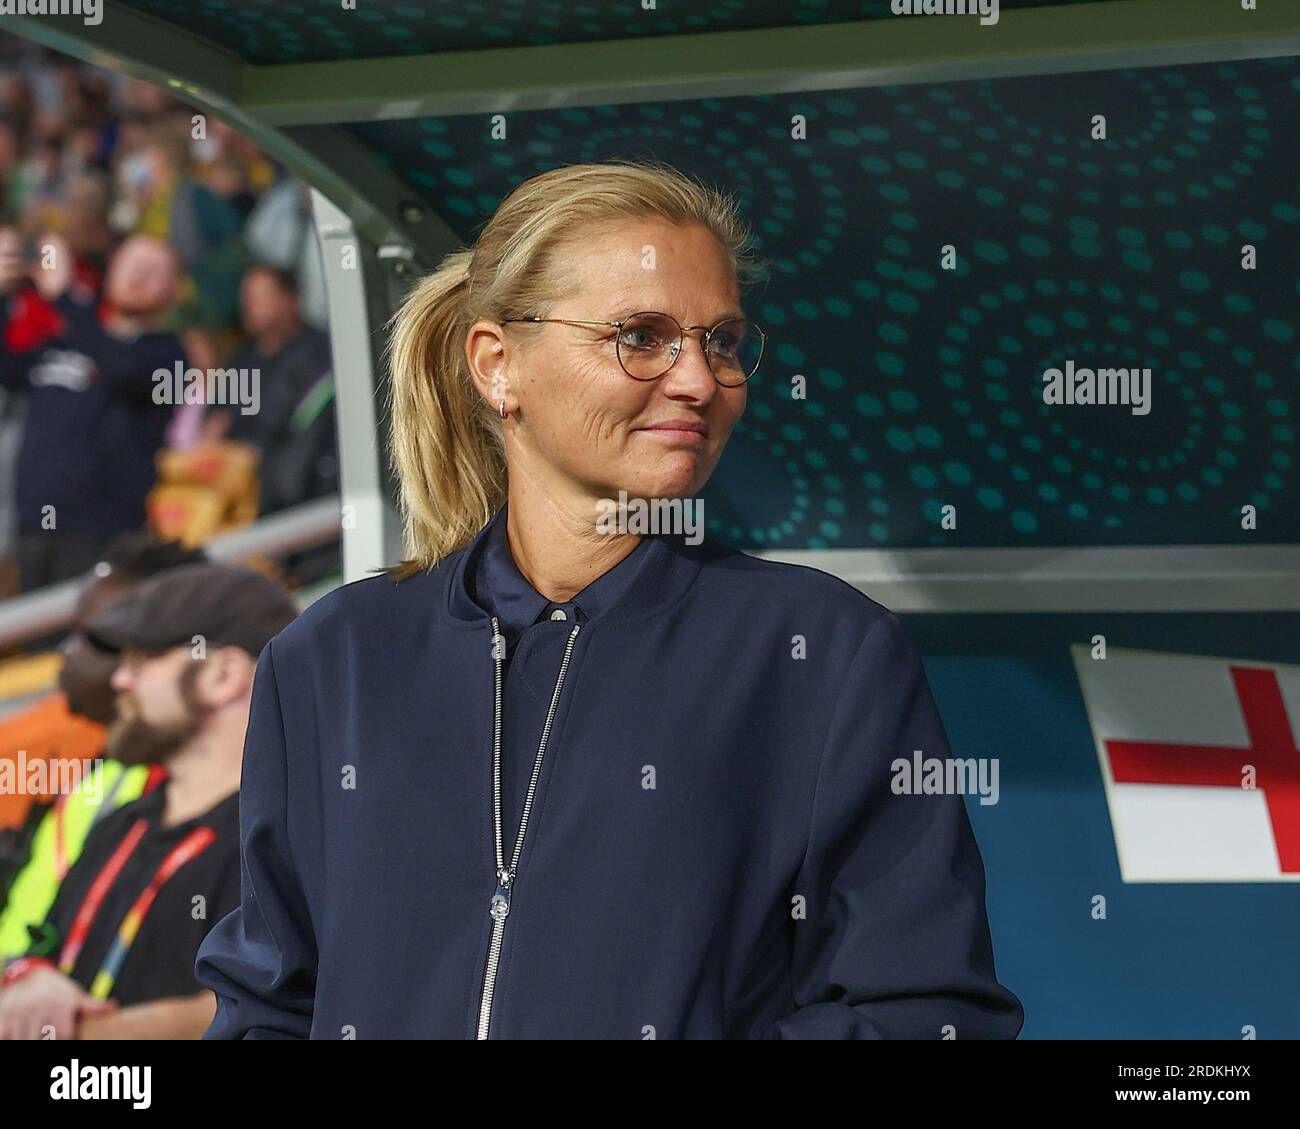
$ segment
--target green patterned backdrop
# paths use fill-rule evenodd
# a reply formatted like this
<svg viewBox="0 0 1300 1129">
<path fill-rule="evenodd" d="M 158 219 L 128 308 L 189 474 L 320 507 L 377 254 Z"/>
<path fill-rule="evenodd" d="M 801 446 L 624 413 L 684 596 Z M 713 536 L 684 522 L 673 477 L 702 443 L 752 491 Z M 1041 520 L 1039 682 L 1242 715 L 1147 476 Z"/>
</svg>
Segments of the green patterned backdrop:
<svg viewBox="0 0 1300 1129">
<path fill-rule="evenodd" d="M 774 267 L 770 281 L 746 306 L 769 331 L 769 355 L 751 391 L 749 410 L 708 493 L 713 530 L 732 540 L 759 546 L 812 547 L 1284 542 L 1300 538 L 1295 472 L 1295 388 L 1300 376 L 1300 151 L 1295 138 L 1300 68 L 1291 58 L 1234 64 L 511 114 L 507 141 L 491 141 L 487 116 L 364 124 L 354 128 L 468 240 L 513 185 L 556 164 L 638 155 L 663 159 L 736 192 Z M 1152 412 L 1140 418 L 1122 407 L 1049 407 L 1042 402 L 1041 373 L 1072 358 L 1080 365 L 1153 368 Z M 940 531 L 939 507 L 958 506 L 958 530 Z M 789 378 L 798 372 L 808 379 L 808 400 L 791 399 Z M 1093 114 L 1106 114 L 1110 141 L 1090 140 Z M 808 141 L 789 139 L 793 114 L 808 118 Z M 958 270 L 940 270 L 942 245 L 958 248 Z M 1257 246 L 1259 269 L 1242 271 L 1240 248 Z M 1240 529 L 1244 504 L 1257 506 L 1259 529 Z"/>
<path fill-rule="evenodd" d="M 781 548 L 1287 542 L 1300 540 L 1294 459 L 1300 324 L 1300 65 L 1289 58 L 1156 69 L 510 113 L 507 140 L 492 140 L 489 115 L 357 124 L 353 131 L 467 241 L 513 185 L 559 164 L 639 155 L 667 161 L 736 193 L 775 269 L 747 308 L 769 331 L 769 351 L 743 420 L 707 493 L 711 531 L 744 546 Z M 383 2 L 364 0 L 344 14 L 334 0 L 286 3 L 137 0 L 131 5 L 208 36 L 255 62 L 314 60 L 877 18 L 889 14 L 885 0 L 658 4 L 651 18 L 633 4 Z M 1041 372 L 1070 360 L 1093 367 L 1151 367 L 1154 408 L 1141 418 L 1122 407 L 1049 407 L 1042 402 Z M 957 530 L 940 530 L 940 506 L 957 506 Z M 1106 115 L 1109 141 L 1090 138 L 1092 115 Z M 957 248 L 958 270 L 939 269 L 943 244 Z M 1242 505 L 1257 507 L 1259 529 L 1242 531 Z M 1241 270 L 1241 247 L 1257 247 L 1258 270 Z M 807 401 L 790 398 L 795 373 L 808 379 Z M 807 140 L 791 140 L 792 116 L 807 118 Z"/>
</svg>

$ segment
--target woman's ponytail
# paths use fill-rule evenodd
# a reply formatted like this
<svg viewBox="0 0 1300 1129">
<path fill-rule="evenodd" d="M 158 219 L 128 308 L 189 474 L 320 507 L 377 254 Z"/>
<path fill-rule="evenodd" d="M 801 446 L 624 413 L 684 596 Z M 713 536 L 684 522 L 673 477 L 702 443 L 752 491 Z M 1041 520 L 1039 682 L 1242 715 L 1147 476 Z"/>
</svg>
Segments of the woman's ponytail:
<svg viewBox="0 0 1300 1129">
<path fill-rule="evenodd" d="M 500 430 L 491 411 L 475 389 L 464 352 L 468 321 L 464 312 L 472 250 L 454 252 L 409 292 L 393 319 L 391 346 L 391 455 L 394 473 L 400 485 L 399 501 L 409 559 L 387 570 L 401 580 L 467 545 L 505 501 L 505 461 Z"/>
</svg>

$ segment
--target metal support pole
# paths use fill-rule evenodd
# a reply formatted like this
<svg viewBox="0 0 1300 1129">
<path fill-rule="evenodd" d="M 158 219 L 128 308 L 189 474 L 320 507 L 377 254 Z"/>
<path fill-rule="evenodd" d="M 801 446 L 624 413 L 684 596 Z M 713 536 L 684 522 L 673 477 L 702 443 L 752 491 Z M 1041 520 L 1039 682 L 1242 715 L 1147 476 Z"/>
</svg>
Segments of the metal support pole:
<svg viewBox="0 0 1300 1129">
<path fill-rule="evenodd" d="M 381 250 L 359 235 L 348 216 L 317 191 L 312 191 L 313 207 L 322 252 L 327 289 L 329 325 L 334 367 L 337 444 L 340 467 L 340 519 L 342 527 L 344 583 L 351 582 L 401 558 L 401 534 L 381 428 L 384 382 L 377 387 L 375 358 L 382 350 L 382 325 L 388 309 L 387 286 L 380 260 Z"/>
</svg>

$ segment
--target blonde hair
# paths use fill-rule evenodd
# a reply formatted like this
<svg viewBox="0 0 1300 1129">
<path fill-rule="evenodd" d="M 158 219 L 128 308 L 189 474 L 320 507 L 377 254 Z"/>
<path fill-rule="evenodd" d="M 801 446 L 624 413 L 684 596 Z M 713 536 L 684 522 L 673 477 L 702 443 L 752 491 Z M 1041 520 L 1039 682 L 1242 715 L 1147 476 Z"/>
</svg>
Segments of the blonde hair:
<svg viewBox="0 0 1300 1129">
<path fill-rule="evenodd" d="M 504 199 L 470 248 L 451 253 L 410 291 L 390 322 L 390 444 L 392 468 L 397 479 L 407 558 L 385 571 L 403 580 L 468 544 L 506 500 L 507 476 L 501 419 L 475 388 L 465 353 L 467 331 L 475 321 L 544 315 L 570 282 L 561 275 L 558 253 L 565 243 L 594 238 L 600 226 L 659 217 L 675 224 L 703 224 L 713 233 L 731 260 L 739 286 L 761 278 L 764 267 L 752 257 L 752 237 L 731 198 L 664 164 L 628 161 L 563 166 L 524 181 Z"/>
</svg>

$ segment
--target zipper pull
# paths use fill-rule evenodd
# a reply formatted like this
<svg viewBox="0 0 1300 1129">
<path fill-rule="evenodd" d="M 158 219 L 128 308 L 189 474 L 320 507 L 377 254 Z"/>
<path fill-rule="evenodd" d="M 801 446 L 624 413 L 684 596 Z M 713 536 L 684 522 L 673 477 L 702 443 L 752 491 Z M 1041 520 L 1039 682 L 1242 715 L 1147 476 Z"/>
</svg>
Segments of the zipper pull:
<svg viewBox="0 0 1300 1129">
<path fill-rule="evenodd" d="M 496 921 L 501 922 L 505 920 L 510 911 L 510 898 L 513 876 L 507 869 L 500 869 L 498 873 L 498 887 L 489 904 L 489 914 Z"/>
</svg>

